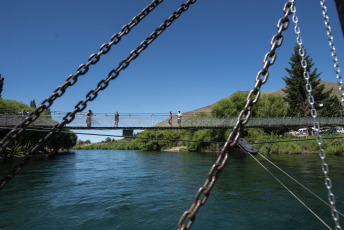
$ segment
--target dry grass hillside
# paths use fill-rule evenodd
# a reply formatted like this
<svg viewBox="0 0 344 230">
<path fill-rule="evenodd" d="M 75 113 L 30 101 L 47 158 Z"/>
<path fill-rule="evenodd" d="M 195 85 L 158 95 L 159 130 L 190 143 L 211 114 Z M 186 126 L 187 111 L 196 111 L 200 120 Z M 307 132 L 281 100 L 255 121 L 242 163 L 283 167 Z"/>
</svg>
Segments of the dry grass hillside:
<svg viewBox="0 0 344 230">
<path fill-rule="evenodd" d="M 212 104 L 198 109 L 182 113 L 184 114 L 182 115 L 191 115 L 197 113 L 205 112 L 206 113 L 210 113 L 211 110 L 213 106 L 217 104 L 219 102 L 216 102 Z M 338 83 L 329 82 L 325 81 L 321 81 L 321 83 L 325 85 L 325 89 L 326 91 L 332 89 L 333 89 L 333 94 L 337 95 L 339 99 L 340 96 L 338 88 Z M 271 94 L 284 96 L 284 91 L 283 93 L 282 89 L 278 89 L 280 90 L 269 92 L 262 92 L 262 95 L 267 94 L 265 95 L 269 95 Z M 231 97 L 229 96 L 222 99 L 227 99 Z"/>
</svg>

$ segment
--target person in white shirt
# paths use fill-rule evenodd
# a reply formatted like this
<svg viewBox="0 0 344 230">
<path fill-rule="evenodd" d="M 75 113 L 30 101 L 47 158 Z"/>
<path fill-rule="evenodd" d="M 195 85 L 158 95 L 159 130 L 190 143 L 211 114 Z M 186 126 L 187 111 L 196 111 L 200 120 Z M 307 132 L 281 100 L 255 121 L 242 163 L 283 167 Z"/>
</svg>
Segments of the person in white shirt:
<svg viewBox="0 0 344 230">
<path fill-rule="evenodd" d="M 182 115 L 180 111 L 178 111 L 177 118 L 178 125 L 181 126 L 181 121 Z"/>
</svg>

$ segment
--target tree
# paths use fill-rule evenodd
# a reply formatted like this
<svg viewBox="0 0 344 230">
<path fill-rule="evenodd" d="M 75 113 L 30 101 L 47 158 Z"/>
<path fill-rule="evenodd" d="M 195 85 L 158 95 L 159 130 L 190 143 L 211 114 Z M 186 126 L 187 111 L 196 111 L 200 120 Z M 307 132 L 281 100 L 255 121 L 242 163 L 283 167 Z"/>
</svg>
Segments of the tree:
<svg viewBox="0 0 344 230">
<path fill-rule="evenodd" d="M 53 150 L 55 153 L 59 151 L 60 150 L 68 150 L 74 146 L 76 145 L 77 139 L 77 135 L 71 131 L 69 130 L 64 131 L 66 132 L 62 132 L 55 135 L 47 146 L 47 148 Z"/>
<path fill-rule="evenodd" d="M 37 142 L 47 134 L 40 131 L 24 130 L 20 136 L 19 136 L 8 146 L 6 151 L 0 155 L 0 159 L 3 158 L 3 159 L 12 158 L 16 155 L 25 153 L 28 149 L 36 145 Z M 76 143 L 77 139 L 77 135 L 71 131 L 67 130 L 66 132 L 56 134 L 52 139 L 47 145 L 47 146 L 39 151 L 46 152 L 52 151 L 55 153 L 61 150 L 68 150 L 73 147 Z M 6 129 L 0 131 L 0 138 L 2 138 L 11 130 L 4 130 Z"/>
<path fill-rule="evenodd" d="M 17 114 L 22 110 L 24 109 L 28 111 L 30 107 L 25 104 L 24 103 L 15 101 L 16 100 L 4 99 L 0 98 L 0 108 L 1 108 L 0 112 L 1 114 L 6 113 L 13 114 Z"/>
<path fill-rule="evenodd" d="M 282 96 L 278 95 L 271 94 L 269 95 L 265 94 L 261 95 L 256 105 L 252 107 L 255 112 L 255 117 L 269 118 L 274 117 L 285 117 L 287 114 L 287 110 L 288 106 L 286 102 L 284 101 Z"/>
<path fill-rule="evenodd" d="M 1 73 L 0 76 L 0 98 L 2 98 L 2 94 L 4 82 L 4 78 L 2 76 L 1 78 Z"/>
<path fill-rule="evenodd" d="M 252 111 L 252 117 L 282 117 L 286 116 L 287 110 L 287 105 L 284 101 L 282 97 L 277 95 L 263 95 L 259 99 L 257 103 L 253 106 Z M 211 112 L 212 116 L 219 118 L 230 118 L 237 117 L 242 110 L 245 106 L 247 100 L 248 92 L 240 92 L 240 91 L 233 94 L 227 99 L 220 100 L 212 109 Z"/>
<path fill-rule="evenodd" d="M 30 107 L 36 109 L 37 108 L 35 100 L 31 100 L 30 105 Z"/>
<path fill-rule="evenodd" d="M 247 100 L 246 99 L 248 95 L 248 92 L 238 91 L 230 96 L 228 99 L 223 99 L 217 102 L 216 105 L 212 108 L 211 112 L 212 116 L 216 117 L 217 118 L 230 118 L 237 117 L 242 109 L 243 109 L 245 105 Z"/>
<path fill-rule="evenodd" d="M 290 58 L 290 68 L 284 68 L 288 73 L 289 77 L 285 76 L 283 78 L 286 84 L 286 88 L 282 90 L 285 92 L 284 100 L 289 104 L 288 113 L 289 116 L 303 117 L 310 116 L 311 107 L 308 102 L 308 93 L 306 89 L 306 81 L 303 74 L 304 70 L 301 64 L 302 58 L 299 52 L 299 46 L 296 44 L 293 49 L 293 53 Z M 307 66 L 306 68 L 309 74 L 309 81 L 312 88 L 312 94 L 314 98 L 315 102 L 315 107 L 317 110 L 319 116 L 339 116 L 341 108 L 338 106 L 340 103 L 337 97 L 331 94 L 333 90 L 325 91 L 325 85 L 321 83 L 320 77 L 321 73 L 317 73 L 317 68 L 311 70 L 314 65 L 312 58 L 307 53 L 305 49 L 304 55 Z"/>
<path fill-rule="evenodd" d="M 271 95 L 264 94 L 259 97 L 258 103 L 253 106 L 252 111 L 252 117 L 268 118 L 275 117 L 286 117 L 288 104 L 284 101 L 282 96 L 270 94 Z M 211 113 L 214 117 L 221 118 L 230 118 L 237 117 L 245 105 L 247 100 L 248 92 L 236 92 L 227 99 L 224 99 L 218 102 L 212 109 Z M 277 135 L 283 134 L 287 130 L 284 128 L 264 128 L 265 133 L 273 133 Z M 248 134 L 245 129 L 242 134 L 244 136 Z M 217 132 L 220 134 L 220 131 Z"/>
</svg>

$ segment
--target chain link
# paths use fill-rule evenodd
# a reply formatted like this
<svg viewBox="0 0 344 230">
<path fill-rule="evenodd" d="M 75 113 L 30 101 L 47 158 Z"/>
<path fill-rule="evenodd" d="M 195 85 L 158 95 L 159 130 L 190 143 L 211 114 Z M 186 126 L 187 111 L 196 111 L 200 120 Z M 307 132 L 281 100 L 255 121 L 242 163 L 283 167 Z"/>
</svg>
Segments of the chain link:
<svg viewBox="0 0 344 230">
<path fill-rule="evenodd" d="M 35 146 L 30 148 L 26 153 L 22 161 L 13 168 L 13 170 L 8 173 L 1 179 L 0 184 L 0 190 L 16 175 L 17 175 L 22 168 L 27 162 L 30 157 L 35 153 L 45 146 L 48 142 L 54 135 L 62 130 L 65 125 L 73 121 L 76 114 L 83 111 L 87 107 L 87 102 L 92 101 L 97 97 L 99 91 L 105 89 L 108 85 L 110 81 L 116 79 L 120 72 L 128 67 L 131 61 L 137 58 L 141 52 L 147 48 L 164 30 L 171 25 L 173 21 L 177 19 L 180 15 L 188 9 L 190 5 L 196 2 L 198 0 L 189 0 L 183 4 L 166 20 L 147 38 L 134 50 L 130 54 L 127 58 L 122 61 L 116 69 L 111 70 L 106 79 L 99 82 L 96 89 L 92 90 L 86 95 L 86 99 L 77 103 L 73 112 L 67 113 L 59 124 L 55 125 L 45 137 L 41 138 Z"/>
<path fill-rule="evenodd" d="M 332 34 L 332 30 L 330 24 L 329 17 L 327 13 L 327 9 L 326 5 L 325 0 L 320 0 L 320 2 L 322 9 L 322 13 L 324 18 L 324 22 L 326 27 L 327 37 L 328 35 L 329 45 L 331 50 L 331 54 L 334 65 L 335 73 L 336 71 L 336 76 L 339 87 L 339 92 L 341 96 L 341 103 L 343 107 L 344 105 L 344 97 L 343 82 L 337 56 L 333 38 Z"/>
<path fill-rule="evenodd" d="M 21 123 L 12 129 L 0 142 L 0 153 L 5 151 L 6 147 L 18 136 L 23 132 L 25 128 L 40 117 L 41 113 L 50 108 L 55 100 L 63 95 L 68 87 L 73 86 L 77 81 L 79 76 L 86 74 L 89 70 L 89 66 L 97 63 L 100 59 L 101 55 L 108 53 L 112 46 L 120 42 L 122 36 L 127 35 L 131 30 L 135 26 L 162 2 L 164 0 L 154 0 L 137 15 L 133 18 L 131 22 L 124 26 L 122 28 L 120 32 L 112 36 L 110 41 L 104 44 L 100 47 L 100 51 L 91 55 L 88 60 L 88 64 L 83 64 L 79 66 L 76 73 L 68 76 L 63 85 L 59 86 L 55 89 L 50 97 L 43 100 L 36 110 L 30 112 L 25 120 Z"/>
<path fill-rule="evenodd" d="M 295 25 L 294 30 L 297 36 L 297 43 L 299 46 L 299 53 L 301 57 L 301 64 L 304 70 L 303 75 L 306 82 L 306 89 L 308 93 L 308 102 L 311 107 L 311 115 L 314 119 L 314 123 L 313 128 L 315 129 L 316 137 L 317 142 L 319 146 L 319 155 L 321 159 L 322 163 L 322 170 L 325 176 L 325 185 L 328 191 L 328 199 L 330 203 L 331 209 L 331 214 L 335 223 L 335 229 L 340 230 L 341 228 L 339 222 L 339 216 L 335 206 L 335 197 L 332 191 L 332 184 L 331 180 L 328 175 L 329 169 L 327 163 L 325 162 L 326 156 L 325 150 L 322 147 L 323 141 L 322 137 L 319 133 L 320 127 L 317 117 L 317 111 L 314 105 L 315 101 L 312 95 L 312 87 L 309 81 L 310 76 L 307 70 L 307 62 L 305 59 L 305 51 L 303 47 L 302 40 L 300 34 L 300 28 L 298 24 L 298 19 L 296 15 L 296 8 L 294 2 L 294 0 L 290 0 L 291 4 L 291 10 L 293 15 L 292 18 Z"/>
<path fill-rule="evenodd" d="M 248 95 L 246 105 L 239 115 L 235 126 L 234 127 L 222 149 L 216 161 L 212 166 L 209 172 L 206 180 L 203 186 L 196 193 L 192 204 L 188 210 L 183 213 L 178 222 L 178 229 L 181 230 L 190 229 L 192 225 L 195 221 L 196 215 L 201 206 L 205 204 L 215 183 L 219 177 L 228 159 L 230 152 L 237 143 L 244 125 L 248 122 L 252 114 L 252 106 L 257 103 L 261 93 L 260 88 L 268 79 L 269 74 L 268 69 L 275 62 L 276 58 L 275 50 L 282 45 L 283 39 L 282 32 L 286 30 L 289 25 L 289 21 L 288 17 L 291 13 L 290 8 L 291 5 L 288 1 L 284 6 L 283 13 L 284 11 L 284 16 L 279 20 L 277 25 L 278 33 L 273 36 L 271 42 L 271 49 L 265 56 L 263 62 L 263 69 L 259 71 L 255 79 L 256 83 L 254 87 Z M 189 222 L 184 223 L 187 217 Z"/>
</svg>

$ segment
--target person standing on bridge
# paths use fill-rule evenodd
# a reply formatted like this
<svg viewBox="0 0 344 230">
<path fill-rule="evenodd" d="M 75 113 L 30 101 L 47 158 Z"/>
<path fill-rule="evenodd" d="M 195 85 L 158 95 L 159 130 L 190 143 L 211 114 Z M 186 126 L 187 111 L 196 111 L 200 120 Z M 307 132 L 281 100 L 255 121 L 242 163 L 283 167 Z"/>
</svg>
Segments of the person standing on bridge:
<svg viewBox="0 0 344 230">
<path fill-rule="evenodd" d="M 170 111 L 168 122 L 171 127 L 172 127 L 172 112 Z"/>
<path fill-rule="evenodd" d="M 28 114 L 28 112 L 24 109 L 19 113 L 22 117 L 22 121 L 25 120 L 25 119 Z"/>
<path fill-rule="evenodd" d="M 177 117 L 177 121 L 180 128 L 181 126 L 181 121 L 182 115 L 180 111 L 178 111 Z"/>
<path fill-rule="evenodd" d="M 113 126 L 118 127 L 119 118 L 119 114 L 117 111 L 114 116 L 115 118 L 115 125 Z"/>
<path fill-rule="evenodd" d="M 86 121 L 87 127 L 91 127 L 92 116 L 94 115 L 92 111 L 90 109 L 86 115 Z"/>
</svg>

